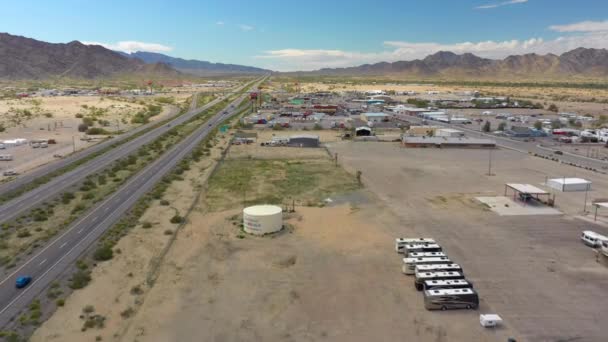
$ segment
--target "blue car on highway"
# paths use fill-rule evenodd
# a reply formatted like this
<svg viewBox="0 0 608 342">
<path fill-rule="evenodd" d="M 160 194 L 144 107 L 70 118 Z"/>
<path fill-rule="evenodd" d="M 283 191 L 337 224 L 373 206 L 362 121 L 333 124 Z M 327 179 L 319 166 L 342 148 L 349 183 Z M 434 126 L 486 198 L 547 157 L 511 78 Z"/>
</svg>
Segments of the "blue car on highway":
<svg viewBox="0 0 608 342">
<path fill-rule="evenodd" d="M 20 276 L 22 277 L 18 277 L 16 281 L 16 288 L 23 288 L 25 287 L 31 282 L 32 278 L 31 276 Z"/>
</svg>

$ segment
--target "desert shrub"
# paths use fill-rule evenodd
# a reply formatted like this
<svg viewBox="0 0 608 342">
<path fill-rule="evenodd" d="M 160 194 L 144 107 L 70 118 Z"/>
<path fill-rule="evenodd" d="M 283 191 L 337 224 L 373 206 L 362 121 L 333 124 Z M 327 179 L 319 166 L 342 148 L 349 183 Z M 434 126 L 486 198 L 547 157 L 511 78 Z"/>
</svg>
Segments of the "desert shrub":
<svg viewBox="0 0 608 342">
<path fill-rule="evenodd" d="M 96 249 L 94 253 L 93 258 L 98 261 L 106 261 L 112 259 L 113 255 L 113 253 L 112 248 L 108 245 L 104 244 Z"/>
<path fill-rule="evenodd" d="M 182 216 L 178 215 L 174 215 L 170 220 L 171 223 L 176 224 L 182 223 L 184 220 L 184 218 Z"/>
<path fill-rule="evenodd" d="M 78 270 L 78 271 L 74 273 L 70 279 L 70 282 L 69 287 L 73 289 L 81 289 L 87 286 L 91 279 L 90 271 L 86 270 Z"/>
</svg>

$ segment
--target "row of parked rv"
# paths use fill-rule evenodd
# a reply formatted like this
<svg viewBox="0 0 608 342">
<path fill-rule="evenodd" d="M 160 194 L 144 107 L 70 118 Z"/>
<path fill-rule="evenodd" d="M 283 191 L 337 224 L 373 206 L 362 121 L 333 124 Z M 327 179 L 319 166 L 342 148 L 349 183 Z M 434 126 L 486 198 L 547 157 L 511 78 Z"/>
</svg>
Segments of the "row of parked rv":
<svg viewBox="0 0 608 342">
<path fill-rule="evenodd" d="M 416 289 L 423 292 L 425 308 L 429 310 L 468 309 L 477 309 L 479 304 L 478 294 L 473 288 L 473 284 L 466 279 L 460 266 L 452 262 L 442 250 L 442 247 L 431 238 L 396 238 L 395 247 L 396 252 L 404 255 L 402 270 L 404 274 L 416 276 L 414 284 Z"/>
</svg>

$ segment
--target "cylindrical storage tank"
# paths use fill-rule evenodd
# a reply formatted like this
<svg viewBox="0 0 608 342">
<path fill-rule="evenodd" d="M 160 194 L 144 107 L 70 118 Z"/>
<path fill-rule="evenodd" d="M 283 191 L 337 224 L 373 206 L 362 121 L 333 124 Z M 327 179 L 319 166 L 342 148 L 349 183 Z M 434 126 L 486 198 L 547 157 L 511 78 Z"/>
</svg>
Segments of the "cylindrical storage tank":
<svg viewBox="0 0 608 342">
<path fill-rule="evenodd" d="M 248 233 L 256 235 L 262 235 L 276 232 L 282 229 L 283 223 L 282 212 L 282 208 L 274 205 L 258 205 L 245 208 L 243 211 L 243 220 L 244 230 Z"/>
</svg>

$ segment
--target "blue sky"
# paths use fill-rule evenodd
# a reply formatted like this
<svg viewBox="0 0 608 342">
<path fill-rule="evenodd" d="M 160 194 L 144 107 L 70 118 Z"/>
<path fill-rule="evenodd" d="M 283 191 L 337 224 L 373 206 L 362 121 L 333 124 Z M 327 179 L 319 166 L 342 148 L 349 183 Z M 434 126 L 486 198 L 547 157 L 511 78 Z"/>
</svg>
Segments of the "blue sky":
<svg viewBox="0 0 608 342">
<path fill-rule="evenodd" d="M 384 61 L 407 60 L 423 57 L 439 50 L 451 50 L 458 53 L 471 52 L 488 58 L 501 58 L 510 54 L 529 53 L 560 53 L 579 46 L 608 48 L 608 0 L 378 0 L 374 1 L 352 0 L 324 0 L 290 1 L 268 0 L 247 1 L 241 0 L 209 1 L 179 0 L 145 0 L 116 1 L 57 0 L 53 1 L 33 0 L 21 2 L 2 0 L 0 31 L 52 42 L 68 42 L 74 40 L 100 44 L 123 51 L 142 50 L 159 52 L 178 57 L 259 66 L 277 70 L 308 70 L 323 67 L 339 67 Z"/>
</svg>

